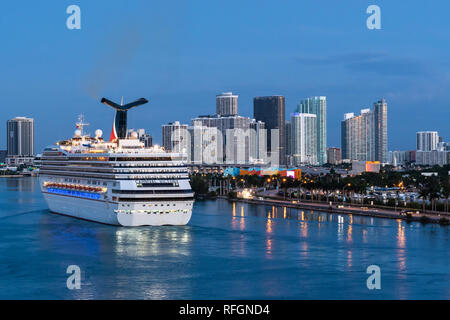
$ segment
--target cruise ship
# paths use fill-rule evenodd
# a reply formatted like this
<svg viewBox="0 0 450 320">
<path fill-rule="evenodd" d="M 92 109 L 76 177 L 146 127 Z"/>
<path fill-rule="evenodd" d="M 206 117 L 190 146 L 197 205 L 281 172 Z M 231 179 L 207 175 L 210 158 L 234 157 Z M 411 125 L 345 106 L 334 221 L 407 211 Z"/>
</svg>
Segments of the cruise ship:
<svg viewBox="0 0 450 320">
<path fill-rule="evenodd" d="M 191 218 L 194 199 L 194 195 L 190 185 L 185 155 L 181 153 L 170 153 L 157 146 L 147 147 L 138 138 L 136 132 L 127 133 L 127 111 L 133 107 L 146 103 L 146 99 L 141 99 L 127 105 L 117 104 L 104 98 L 100 101 L 116 109 L 116 113 L 110 138 L 108 142 L 102 138 L 103 132 L 96 129 L 95 136 L 85 135 L 83 131 L 85 124 L 83 119 L 79 119 L 74 136 L 70 139 L 57 142 L 56 145 L 45 148 L 42 154 L 42 164 L 39 177 L 41 190 L 51 212 L 110 225 L 135 226 L 186 225 Z"/>
</svg>

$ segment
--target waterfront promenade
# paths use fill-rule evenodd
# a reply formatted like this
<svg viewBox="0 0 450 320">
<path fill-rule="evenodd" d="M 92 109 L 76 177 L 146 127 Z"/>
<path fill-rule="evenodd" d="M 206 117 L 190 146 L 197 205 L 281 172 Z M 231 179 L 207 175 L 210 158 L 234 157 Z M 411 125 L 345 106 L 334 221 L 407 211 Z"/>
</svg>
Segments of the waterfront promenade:
<svg viewBox="0 0 450 320">
<path fill-rule="evenodd" d="M 450 220 L 450 213 L 441 212 L 433 213 L 428 212 L 426 213 L 421 212 L 408 217 L 405 215 L 400 214 L 402 210 L 401 208 L 397 208 L 397 210 L 391 210 L 384 208 L 380 208 L 368 206 L 349 204 L 345 204 L 334 202 L 330 205 L 330 203 L 316 202 L 308 200 L 304 201 L 290 200 L 285 200 L 281 198 L 269 197 L 259 197 L 257 196 L 250 199 L 238 198 L 229 200 L 255 204 L 282 206 L 301 209 L 321 211 L 325 212 L 343 214 L 349 214 L 372 217 L 418 221 L 423 221 L 435 223 L 442 223 L 443 219 Z M 219 198 L 228 199 L 228 197 L 222 196 Z"/>
</svg>

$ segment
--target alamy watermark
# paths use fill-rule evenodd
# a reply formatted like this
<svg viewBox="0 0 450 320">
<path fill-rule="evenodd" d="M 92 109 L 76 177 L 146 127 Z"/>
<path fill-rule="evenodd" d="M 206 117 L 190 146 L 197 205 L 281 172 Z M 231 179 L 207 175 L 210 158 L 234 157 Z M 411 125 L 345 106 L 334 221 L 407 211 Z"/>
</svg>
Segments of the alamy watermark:
<svg viewBox="0 0 450 320">
<path fill-rule="evenodd" d="M 367 267 L 366 273 L 371 275 L 367 278 L 366 285 L 369 290 L 373 290 L 375 289 L 380 290 L 381 288 L 381 270 L 379 266 L 375 265 L 371 265 Z"/>
<path fill-rule="evenodd" d="M 366 25 L 369 30 L 376 30 L 374 29 L 380 30 L 381 28 L 381 10 L 379 6 L 375 5 L 371 5 L 367 8 L 366 13 L 371 15 L 366 19 Z"/>
<path fill-rule="evenodd" d="M 223 132 L 216 127 L 197 126 L 193 126 L 188 129 L 183 127 L 174 129 L 170 135 L 170 146 L 164 146 L 172 152 L 184 154 L 189 162 L 193 164 L 204 164 L 208 165 L 223 164 L 260 164 L 278 166 L 280 158 L 280 152 L 279 129 L 270 129 L 270 150 L 267 145 L 267 130 L 249 128 L 245 129 L 239 128 L 231 129 L 227 129 Z"/>
<path fill-rule="evenodd" d="M 81 289 L 81 270 L 79 266 L 77 265 L 69 265 L 67 268 L 66 273 L 71 275 L 67 278 L 66 285 L 69 290 L 80 289 Z"/>
<path fill-rule="evenodd" d="M 69 30 L 77 29 L 81 29 L 81 10 L 79 6 L 77 5 L 71 5 L 67 7 L 66 12 L 66 13 L 70 15 L 67 19 L 66 21 L 66 25 Z"/>
</svg>

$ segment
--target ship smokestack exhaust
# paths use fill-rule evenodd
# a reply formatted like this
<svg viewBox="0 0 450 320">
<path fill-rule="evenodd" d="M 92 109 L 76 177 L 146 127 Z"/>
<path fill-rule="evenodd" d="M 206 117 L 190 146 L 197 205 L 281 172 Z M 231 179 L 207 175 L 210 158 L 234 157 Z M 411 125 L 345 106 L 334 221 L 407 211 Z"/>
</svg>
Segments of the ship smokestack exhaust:
<svg viewBox="0 0 450 320">
<path fill-rule="evenodd" d="M 148 100 L 144 98 L 141 98 L 133 102 L 123 105 L 123 99 L 120 105 L 105 98 L 101 98 L 101 103 L 105 104 L 115 109 L 116 113 L 111 134 L 111 141 L 117 139 L 125 139 L 127 132 L 127 111 L 134 107 L 148 103 Z"/>
</svg>

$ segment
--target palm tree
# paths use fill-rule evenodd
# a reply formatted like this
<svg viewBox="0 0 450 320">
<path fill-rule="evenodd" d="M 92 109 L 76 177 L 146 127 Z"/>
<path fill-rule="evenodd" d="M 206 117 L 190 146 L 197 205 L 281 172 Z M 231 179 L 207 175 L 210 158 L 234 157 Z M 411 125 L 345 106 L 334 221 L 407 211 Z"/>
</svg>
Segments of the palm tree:
<svg viewBox="0 0 450 320">
<path fill-rule="evenodd" d="M 430 191 L 427 187 L 423 186 L 420 190 L 419 193 L 419 197 L 422 198 L 423 202 L 423 212 L 425 212 L 425 201 L 427 200 L 430 193 Z"/>
<path fill-rule="evenodd" d="M 450 211 L 449 210 L 449 206 L 450 188 L 450 181 L 448 179 L 443 183 L 442 192 L 443 197 L 444 195 L 446 206 L 446 212 Z"/>
</svg>

